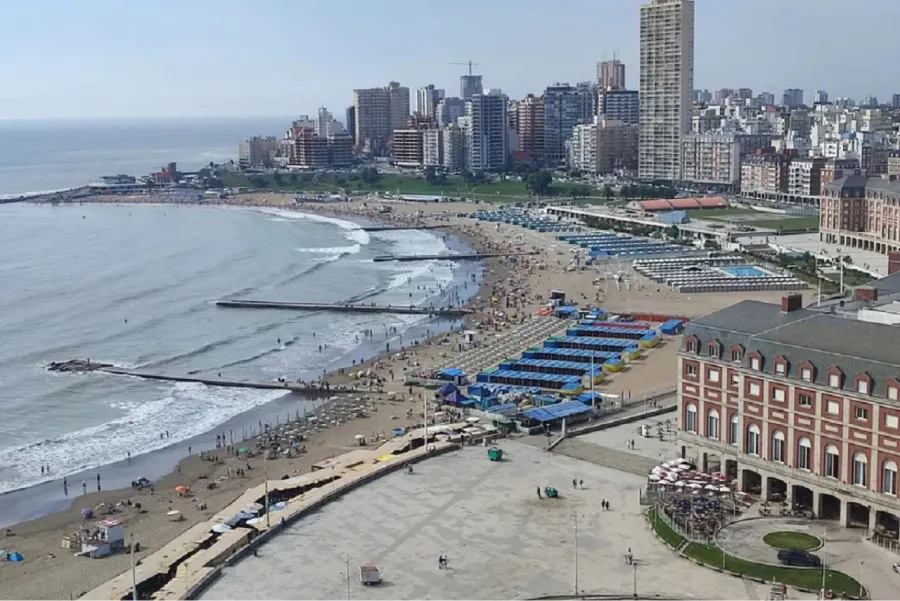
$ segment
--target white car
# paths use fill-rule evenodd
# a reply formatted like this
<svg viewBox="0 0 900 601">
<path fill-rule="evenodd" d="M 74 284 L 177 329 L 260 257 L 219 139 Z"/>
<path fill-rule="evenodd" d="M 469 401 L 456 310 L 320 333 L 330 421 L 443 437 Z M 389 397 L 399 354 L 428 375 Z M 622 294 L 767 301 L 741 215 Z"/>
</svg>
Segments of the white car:
<svg viewBox="0 0 900 601">
<path fill-rule="evenodd" d="M 896 563 L 892 565 L 892 570 L 896 573 L 900 574 L 900 563 Z"/>
</svg>

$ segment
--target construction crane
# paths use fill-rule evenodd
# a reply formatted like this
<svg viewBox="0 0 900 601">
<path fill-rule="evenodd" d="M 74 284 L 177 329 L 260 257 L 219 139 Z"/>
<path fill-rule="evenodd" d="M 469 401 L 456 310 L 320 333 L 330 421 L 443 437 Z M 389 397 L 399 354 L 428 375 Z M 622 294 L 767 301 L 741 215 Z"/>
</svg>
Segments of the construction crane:
<svg viewBox="0 0 900 601">
<path fill-rule="evenodd" d="M 467 66 L 468 68 L 468 74 L 470 77 L 473 73 L 472 72 L 472 67 L 474 66 L 478 66 L 479 64 L 474 62 L 470 60 L 471 61 L 463 62 L 454 62 L 449 64 L 456 65 Z"/>
</svg>

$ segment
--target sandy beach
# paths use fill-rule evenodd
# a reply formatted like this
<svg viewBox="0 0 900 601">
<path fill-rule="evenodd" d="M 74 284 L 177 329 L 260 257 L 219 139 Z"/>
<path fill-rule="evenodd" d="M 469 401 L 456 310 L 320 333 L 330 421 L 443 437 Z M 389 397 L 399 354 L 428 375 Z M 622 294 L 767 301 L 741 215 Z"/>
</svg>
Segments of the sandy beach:
<svg viewBox="0 0 900 601">
<path fill-rule="evenodd" d="M 608 283 L 594 269 L 567 271 L 572 250 L 552 236 L 512 226 L 488 224 L 454 216 L 475 210 L 473 203 L 398 203 L 369 198 L 334 204 L 296 203 L 290 194 L 256 193 L 211 202 L 224 205 L 273 207 L 407 225 L 441 225 L 480 252 L 535 251 L 539 254 L 486 260 L 486 275 L 477 298 L 469 305 L 480 310 L 467 319 L 467 327 L 477 328 L 476 345 L 496 345 L 531 320 L 551 289 L 564 290 L 570 299 L 614 312 L 646 312 L 697 317 L 747 298 L 774 301 L 784 292 L 708 294 L 678 294 L 632 273 L 628 290 Z M 235 456 L 235 448 L 223 448 L 203 458 L 192 456 L 181 461 L 176 471 L 155 483 L 154 491 L 127 489 L 81 495 L 81 482 L 69 483 L 74 499 L 68 510 L 10 527 L 15 536 L 4 539 L 4 548 L 24 554 L 24 563 L 0 565 L 0 598 L 73 598 L 130 568 L 129 556 L 120 553 L 100 560 L 75 558 L 69 550 L 60 548 L 61 539 L 85 526 L 80 510 L 105 504 L 107 508 L 123 502 L 116 515 L 125 519 L 125 529 L 141 545 L 140 557 L 158 548 L 191 526 L 210 517 L 250 487 L 263 481 L 264 463 L 261 456 Z M 319 423 L 341 421 L 303 432 L 305 451 L 294 458 L 281 453 L 266 463 L 270 480 L 309 471 L 312 464 L 354 448 L 357 434 L 372 441 L 396 428 L 422 423 L 423 400 L 429 398 L 429 390 L 404 385 L 404 375 L 451 362 L 459 353 L 462 335 L 448 332 L 405 348 L 405 352 L 382 356 L 332 372 L 326 377 L 331 386 L 361 382 L 350 375 L 361 370 L 370 374 L 363 382 L 370 390 L 320 407 Z M 669 341 L 599 387 L 597 391 L 637 395 L 673 385 L 676 344 Z M 145 196 L 97 198 L 97 202 L 125 203 L 158 202 Z M 285 446 L 298 426 L 276 428 L 272 423 L 271 430 Z M 165 513 L 177 509 L 185 519 L 174 523 Z M 184 497 L 175 492 L 175 486 L 190 486 L 192 493 Z M 253 451 L 258 440 L 242 444 Z M 134 503 L 141 503 L 142 512 L 135 509 Z M 366 415 L 351 420 L 357 412 Z"/>
</svg>

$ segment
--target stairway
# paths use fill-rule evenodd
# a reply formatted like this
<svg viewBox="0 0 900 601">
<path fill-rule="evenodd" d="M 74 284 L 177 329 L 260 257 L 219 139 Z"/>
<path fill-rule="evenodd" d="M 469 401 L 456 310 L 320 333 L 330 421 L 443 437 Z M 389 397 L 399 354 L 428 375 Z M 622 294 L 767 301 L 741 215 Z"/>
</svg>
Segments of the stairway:
<svg viewBox="0 0 900 601">
<path fill-rule="evenodd" d="M 655 459 L 595 444 L 574 438 L 569 438 L 561 442 L 554 448 L 553 452 L 613 469 L 645 477 L 659 462 Z"/>
</svg>

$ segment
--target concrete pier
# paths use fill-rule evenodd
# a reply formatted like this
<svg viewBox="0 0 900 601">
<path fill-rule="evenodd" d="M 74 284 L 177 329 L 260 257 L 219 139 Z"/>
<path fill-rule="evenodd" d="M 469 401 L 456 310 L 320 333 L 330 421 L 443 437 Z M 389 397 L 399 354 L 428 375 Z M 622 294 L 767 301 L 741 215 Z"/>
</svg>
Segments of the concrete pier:
<svg viewBox="0 0 900 601">
<path fill-rule="evenodd" d="M 50 371 L 70 373 L 98 372 L 135 377 L 143 379 L 161 381 L 199 383 L 212 386 L 269 390 L 286 390 L 310 396 L 325 397 L 335 394 L 354 392 L 354 390 L 333 388 L 328 389 L 287 381 L 283 382 L 273 381 L 264 382 L 231 380 L 225 378 L 202 376 L 160 374 L 141 370 L 117 367 L 111 364 L 91 362 L 80 360 L 71 360 L 63 362 L 52 362 L 47 366 Z"/>
<path fill-rule="evenodd" d="M 441 317 L 461 317 L 472 313 L 471 309 L 459 308 L 431 308 L 412 305 L 406 306 L 322 303 L 294 302 L 234 299 L 216 301 L 217 306 L 228 308 L 245 308 L 319 311 L 412 314 L 429 315 Z"/>
<path fill-rule="evenodd" d="M 427 255 L 387 255 L 377 256 L 373 258 L 373 262 L 386 262 L 393 261 L 404 262 L 434 260 L 450 260 L 454 261 L 467 260 L 479 260 L 491 258 L 517 256 L 527 256 L 540 254 L 537 252 L 518 252 L 516 253 L 483 253 L 461 254 Z"/>
</svg>

